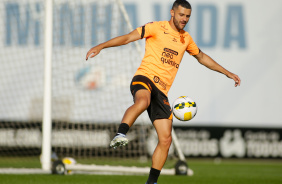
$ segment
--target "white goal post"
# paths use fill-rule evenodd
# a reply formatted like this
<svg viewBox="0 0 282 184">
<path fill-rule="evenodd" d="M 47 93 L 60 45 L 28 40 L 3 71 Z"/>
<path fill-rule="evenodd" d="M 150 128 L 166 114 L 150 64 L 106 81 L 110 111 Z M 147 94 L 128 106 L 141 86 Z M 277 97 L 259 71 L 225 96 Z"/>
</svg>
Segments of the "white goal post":
<svg viewBox="0 0 282 184">
<path fill-rule="evenodd" d="M 42 124 L 43 122 L 42 135 L 42 169 L 46 171 L 49 171 L 51 167 L 51 149 L 52 151 L 51 140 L 52 118 L 52 63 L 53 33 L 53 0 L 46 0 L 45 3 L 45 33 L 44 38 L 45 46 L 45 50 L 44 55 L 45 53 L 44 62 L 45 60 L 44 75 L 44 94 L 43 119 Z"/>
</svg>

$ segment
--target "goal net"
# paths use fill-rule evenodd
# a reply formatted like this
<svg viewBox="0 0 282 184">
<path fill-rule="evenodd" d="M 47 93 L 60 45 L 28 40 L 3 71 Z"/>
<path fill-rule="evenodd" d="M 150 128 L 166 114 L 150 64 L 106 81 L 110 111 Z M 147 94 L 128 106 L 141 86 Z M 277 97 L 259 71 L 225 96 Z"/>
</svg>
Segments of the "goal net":
<svg viewBox="0 0 282 184">
<path fill-rule="evenodd" d="M 129 144 L 126 148 L 109 149 L 109 143 L 114 136 L 124 112 L 133 102 L 129 89 L 130 82 L 141 61 L 141 55 L 134 43 L 119 47 L 105 49 L 95 58 L 85 61 L 86 52 L 93 46 L 117 36 L 129 33 L 129 25 L 115 0 L 55 0 L 53 4 L 53 39 L 52 58 L 52 121 L 51 140 L 52 158 L 57 158 L 71 157 L 79 161 L 86 160 L 93 164 L 98 163 L 111 164 L 115 159 L 146 158 L 152 154 L 157 141 L 157 137 L 146 114 L 140 116 L 128 134 Z M 44 40 L 45 0 L 0 0 L 0 7 L 1 17 L 0 21 L 1 29 L 0 53 L 1 57 L 0 70 L 0 145 L 1 167 L 40 167 L 40 159 L 42 143 L 42 129 L 44 86 Z M 125 4 L 126 9 L 133 12 L 130 6 Z M 169 155 L 175 155 L 173 148 Z"/>
</svg>

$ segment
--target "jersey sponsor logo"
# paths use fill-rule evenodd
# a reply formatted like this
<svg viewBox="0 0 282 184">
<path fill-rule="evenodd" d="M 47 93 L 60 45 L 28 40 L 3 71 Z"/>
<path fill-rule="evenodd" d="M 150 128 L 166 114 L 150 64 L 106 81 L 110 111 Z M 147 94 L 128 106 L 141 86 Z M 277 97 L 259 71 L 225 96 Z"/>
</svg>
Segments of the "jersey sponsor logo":
<svg viewBox="0 0 282 184">
<path fill-rule="evenodd" d="M 179 68 L 179 64 L 177 64 L 173 59 L 175 54 L 177 57 L 178 53 L 178 52 L 175 51 L 167 48 L 164 48 L 164 52 L 162 54 L 161 61 L 164 65 L 165 63 L 170 65 L 176 68 Z"/>
<path fill-rule="evenodd" d="M 177 42 L 177 39 L 175 38 L 174 37 L 172 41 Z"/>
<path fill-rule="evenodd" d="M 158 84 L 165 90 L 166 90 L 166 83 L 161 80 L 158 76 L 154 76 L 153 81 Z"/>
<path fill-rule="evenodd" d="M 167 52 L 171 53 L 172 54 L 177 56 L 178 54 L 178 52 L 168 48 L 164 48 L 164 51 Z"/>
</svg>

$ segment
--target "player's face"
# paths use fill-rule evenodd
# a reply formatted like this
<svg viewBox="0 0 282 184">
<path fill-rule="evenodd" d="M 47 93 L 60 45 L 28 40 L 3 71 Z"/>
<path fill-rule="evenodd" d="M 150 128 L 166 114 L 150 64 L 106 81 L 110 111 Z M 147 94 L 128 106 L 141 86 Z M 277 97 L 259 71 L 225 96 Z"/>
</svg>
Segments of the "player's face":
<svg viewBox="0 0 282 184">
<path fill-rule="evenodd" d="M 191 13 L 191 9 L 188 9 L 181 6 L 178 6 L 178 8 L 176 8 L 173 10 L 171 10 L 171 15 L 173 18 L 173 22 L 175 26 L 178 30 L 183 30 L 187 23 L 188 23 Z"/>
</svg>

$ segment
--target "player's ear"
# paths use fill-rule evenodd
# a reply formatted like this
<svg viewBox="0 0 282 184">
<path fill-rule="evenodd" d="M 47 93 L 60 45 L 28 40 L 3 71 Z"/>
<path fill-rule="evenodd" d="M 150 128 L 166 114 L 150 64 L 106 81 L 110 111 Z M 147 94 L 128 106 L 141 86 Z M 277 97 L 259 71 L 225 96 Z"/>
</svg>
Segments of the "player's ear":
<svg viewBox="0 0 282 184">
<path fill-rule="evenodd" d="M 171 17 L 174 17 L 174 10 L 172 8 L 170 11 Z"/>
</svg>

